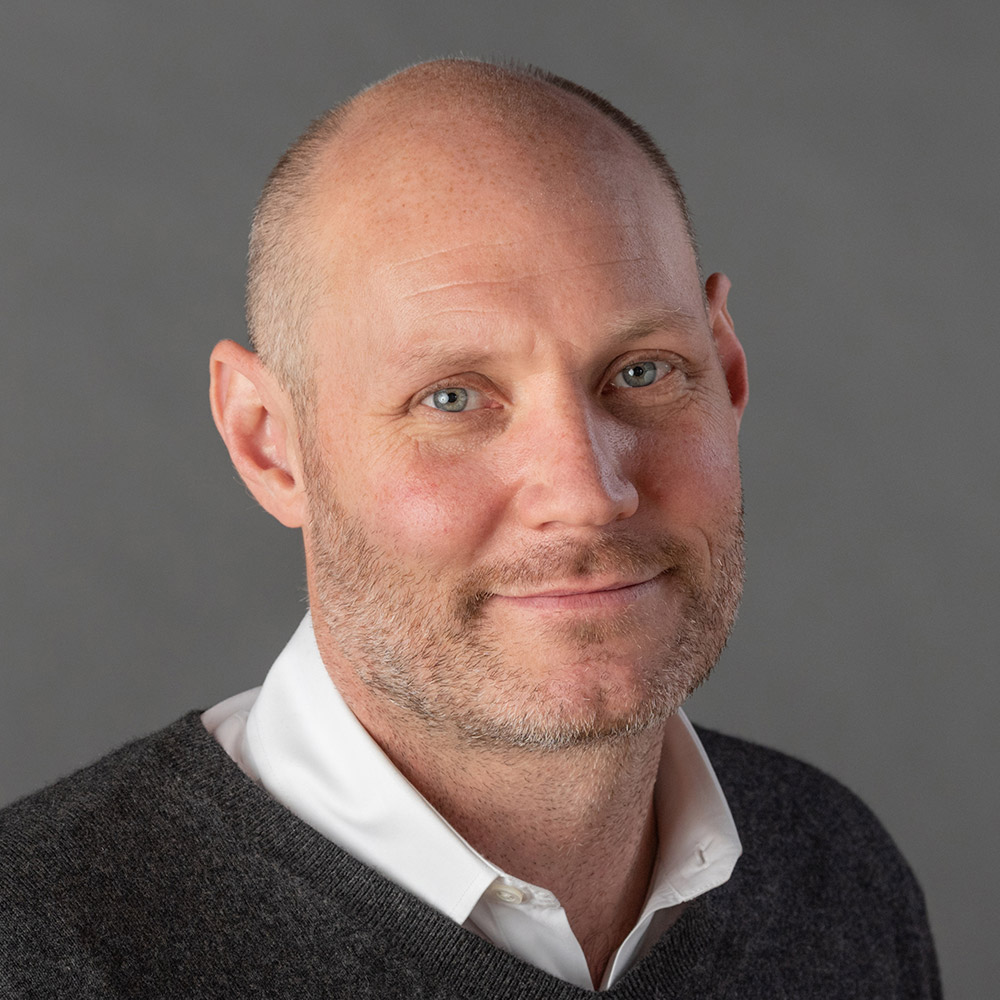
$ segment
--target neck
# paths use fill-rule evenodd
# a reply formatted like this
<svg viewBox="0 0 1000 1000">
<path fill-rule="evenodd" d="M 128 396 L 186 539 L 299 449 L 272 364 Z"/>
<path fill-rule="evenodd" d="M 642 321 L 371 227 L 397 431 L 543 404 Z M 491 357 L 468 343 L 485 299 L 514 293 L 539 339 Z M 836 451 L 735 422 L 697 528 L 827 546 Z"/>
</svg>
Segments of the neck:
<svg viewBox="0 0 1000 1000">
<path fill-rule="evenodd" d="M 660 753 L 660 731 L 643 739 L 634 736 L 613 746 L 523 754 L 515 760 L 483 754 L 477 759 L 463 756 L 464 780 L 458 785 L 436 781 L 422 769 L 406 774 L 471 845 L 510 874 L 553 891 L 564 907 L 573 930 L 584 951 L 595 986 L 600 984 L 608 961 L 637 921 L 651 880 L 657 845 L 653 793 Z"/>
<path fill-rule="evenodd" d="M 366 702 L 350 707 L 402 773 L 470 845 L 509 874 L 552 891 L 557 896 L 582 947 L 595 985 L 601 983 L 606 965 L 638 919 L 650 882 L 657 846 L 653 793 L 662 748 L 663 726 L 622 738 L 556 750 L 544 750 L 474 745 L 438 732 L 414 731 L 407 719 L 385 710 L 366 711 Z"/>
</svg>

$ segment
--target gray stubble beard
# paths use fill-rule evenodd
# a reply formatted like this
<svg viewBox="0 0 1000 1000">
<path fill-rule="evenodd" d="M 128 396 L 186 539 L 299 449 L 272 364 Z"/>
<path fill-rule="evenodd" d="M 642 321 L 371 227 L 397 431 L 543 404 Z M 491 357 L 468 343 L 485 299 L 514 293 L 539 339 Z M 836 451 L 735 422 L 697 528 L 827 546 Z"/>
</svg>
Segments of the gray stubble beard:
<svg viewBox="0 0 1000 1000">
<path fill-rule="evenodd" d="M 370 692 L 418 720 L 425 728 L 478 747 L 509 751 L 550 750 L 612 744 L 663 723 L 707 677 L 721 654 L 735 619 L 742 589 L 744 560 L 742 504 L 737 504 L 727 524 L 719 527 L 720 544 L 711 579 L 704 585 L 696 577 L 693 555 L 685 544 L 665 538 L 651 555 L 647 543 L 609 534 L 586 548 L 577 544 L 541 547 L 519 560 L 480 567 L 463 577 L 445 599 L 447 611 L 421 596 L 435 593 L 432 581 L 395 565 L 314 478 L 310 501 L 313 576 L 318 606 L 312 609 L 346 661 Z M 487 603 L 495 589 L 593 573 L 644 571 L 662 566 L 673 576 L 684 597 L 679 623 L 671 634 L 652 637 L 664 668 L 655 672 L 635 709 L 623 715 L 603 715 L 600 697 L 587 718 L 567 716 L 541 686 L 521 679 L 487 626 Z M 626 614 L 615 619 L 552 626 L 599 663 L 601 647 L 615 636 L 641 627 Z"/>
</svg>

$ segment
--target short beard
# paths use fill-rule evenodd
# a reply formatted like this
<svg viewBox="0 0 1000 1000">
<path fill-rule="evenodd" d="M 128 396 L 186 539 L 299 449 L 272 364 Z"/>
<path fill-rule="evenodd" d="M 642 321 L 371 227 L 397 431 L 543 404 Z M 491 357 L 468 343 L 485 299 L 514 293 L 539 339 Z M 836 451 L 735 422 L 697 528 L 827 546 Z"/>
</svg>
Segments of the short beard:
<svg viewBox="0 0 1000 1000">
<path fill-rule="evenodd" d="M 315 597 L 313 613 L 350 668 L 372 693 L 421 721 L 424 728 L 484 749 L 516 751 L 607 745 L 662 724 L 708 676 L 724 647 L 736 615 L 742 588 L 744 560 L 742 506 L 738 504 L 716 536 L 720 543 L 708 581 L 699 579 L 698 560 L 686 544 L 667 538 L 653 546 L 630 537 L 607 535 L 592 544 L 541 544 L 522 559 L 483 565 L 456 579 L 444 596 L 432 575 L 401 568 L 331 496 L 318 466 L 309 474 L 311 568 Z M 545 632 L 579 649 L 598 671 L 607 644 L 624 637 L 643 639 L 661 667 L 643 676 L 641 692 L 625 712 L 614 706 L 623 685 L 600 688 L 582 713 L 573 714 L 546 684 L 527 680 L 519 670 L 516 636 L 497 636 L 485 613 L 492 594 L 560 579 L 584 578 L 591 575 L 640 575 L 660 571 L 672 577 L 683 598 L 679 620 L 672 629 L 653 635 L 629 612 L 613 617 L 550 623 Z"/>
</svg>

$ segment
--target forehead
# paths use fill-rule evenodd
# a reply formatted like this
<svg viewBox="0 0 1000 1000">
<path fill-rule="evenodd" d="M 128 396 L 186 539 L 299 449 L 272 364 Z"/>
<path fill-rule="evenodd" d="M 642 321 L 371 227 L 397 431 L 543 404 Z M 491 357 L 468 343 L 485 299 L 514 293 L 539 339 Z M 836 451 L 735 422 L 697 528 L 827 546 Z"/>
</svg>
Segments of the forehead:
<svg viewBox="0 0 1000 1000">
<path fill-rule="evenodd" d="M 689 309 L 700 296 L 697 268 L 681 212 L 671 191 L 635 144 L 621 130 L 588 107 L 574 108 L 545 122 L 535 113 L 511 125 L 493 108 L 472 107 L 459 114 L 445 102 L 433 103 L 415 119 L 384 115 L 373 128 L 350 123 L 321 174 L 315 190 L 314 226 L 320 293 L 313 335 L 323 338 L 331 314 L 358 324 L 379 314 L 381 335 L 413 318 L 462 312 L 586 309 L 589 297 L 616 291 L 620 306 L 647 311 L 678 305 L 668 300 L 682 289 Z"/>
</svg>

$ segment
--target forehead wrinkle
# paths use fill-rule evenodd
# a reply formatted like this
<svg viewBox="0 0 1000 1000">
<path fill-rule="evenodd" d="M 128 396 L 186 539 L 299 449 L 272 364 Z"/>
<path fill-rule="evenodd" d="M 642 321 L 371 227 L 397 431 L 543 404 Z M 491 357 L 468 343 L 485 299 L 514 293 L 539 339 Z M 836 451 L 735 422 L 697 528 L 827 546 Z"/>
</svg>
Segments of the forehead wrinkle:
<svg viewBox="0 0 1000 1000">
<path fill-rule="evenodd" d="M 528 238 L 520 238 L 490 242 L 478 240 L 436 250 L 380 265 L 375 271 L 383 273 L 393 271 L 408 265 L 422 262 L 472 249 L 481 249 L 492 250 L 516 247 L 526 242 Z M 593 230 L 594 228 L 609 229 L 632 230 L 639 228 L 635 223 L 600 222 L 599 228 L 592 224 L 547 230 L 546 236 L 553 238 L 563 237 Z"/>
<path fill-rule="evenodd" d="M 542 270 L 533 270 L 502 279 L 480 279 L 464 281 L 459 280 L 447 282 L 405 294 L 403 299 L 411 299 L 448 289 L 501 286 L 517 283 L 528 279 L 616 264 L 638 263 L 645 257 L 636 257 L 625 257 L 574 264 Z"/>
<path fill-rule="evenodd" d="M 594 339 L 599 339 L 609 346 L 618 346 L 630 340 L 637 340 L 662 332 L 668 331 L 690 337 L 696 336 L 704 330 L 705 316 L 676 308 L 658 308 L 636 314 L 621 316 L 609 325 L 604 335 L 597 334 Z M 430 318 L 458 315 L 493 318 L 493 313 L 479 309 L 455 307 L 436 310 Z M 432 354 L 440 350 L 434 345 L 423 346 L 410 352 L 413 357 Z M 498 352 L 484 352 L 483 357 L 495 356 Z M 457 348 L 454 353 L 461 353 L 462 348 Z"/>
</svg>

